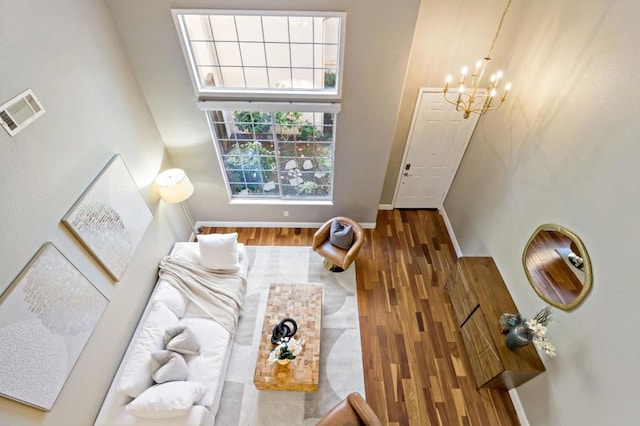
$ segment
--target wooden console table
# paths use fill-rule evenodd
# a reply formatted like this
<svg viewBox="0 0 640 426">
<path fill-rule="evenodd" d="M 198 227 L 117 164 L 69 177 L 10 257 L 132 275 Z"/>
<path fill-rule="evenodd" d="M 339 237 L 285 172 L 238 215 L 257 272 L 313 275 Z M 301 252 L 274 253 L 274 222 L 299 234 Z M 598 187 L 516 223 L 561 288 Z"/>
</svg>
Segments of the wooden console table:
<svg viewBox="0 0 640 426">
<path fill-rule="evenodd" d="M 535 348 L 532 344 L 511 351 L 505 344 L 505 334 L 501 333 L 499 319 L 502 313 L 517 313 L 518 311 L 494 262 L 491 257 L 460 257 L 454 267 L 446 287 L 450 296 L 456 321 L 460 329 L 477 387 L 502 388 L 512 389 L 546 370 Z"/>
<path fill-rule="evenodd" d="M 316 392 L 318 387 L 320 360 L 320 348 L 323 290 L 322 284 L 271 284 L 269 291 L 264 321 L 261 334 L 254 376 L 254 383 L 257 389 L 262 390 L 292 391 L 303 392 Z M 272 334 L 273 327 L 286 318 L 293 318 L 299 327 L 295 337 L 306 340 L 302 353 L 287 365 L 271 364 L 268 359 L 273 346 L 270 341 Z"/>
</svg>

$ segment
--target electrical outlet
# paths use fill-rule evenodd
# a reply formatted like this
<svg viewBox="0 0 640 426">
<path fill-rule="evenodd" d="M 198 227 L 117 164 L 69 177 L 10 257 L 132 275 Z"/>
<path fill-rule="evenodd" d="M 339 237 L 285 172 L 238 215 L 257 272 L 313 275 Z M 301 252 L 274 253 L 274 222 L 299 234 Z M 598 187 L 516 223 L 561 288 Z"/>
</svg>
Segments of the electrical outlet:
<svg viewBox="0 0 640 426">
<path fill-rule="evenodd" d="M 289 216 L 289 212 L 288 211 L 284 211 L 283 213 L 284 217 L 288 217 Z"/>
</svg>

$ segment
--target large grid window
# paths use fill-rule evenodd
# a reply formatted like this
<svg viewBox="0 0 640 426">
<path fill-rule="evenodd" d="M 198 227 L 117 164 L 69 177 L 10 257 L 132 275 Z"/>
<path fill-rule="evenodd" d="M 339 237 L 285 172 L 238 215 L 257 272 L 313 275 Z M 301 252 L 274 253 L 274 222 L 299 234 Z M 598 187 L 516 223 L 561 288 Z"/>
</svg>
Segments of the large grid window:
<svg viewBox="0 0 640 426">
<path fill-rule="evenodd" d="M 213 110 L 208 112 L 211 127 L 214 134 L 218 151 L 232 198 L 263 198 L 285 200 L 330 200 L 332 193 L 334 144 L 335 132 L 335 113 L 328 112 L 272 111 Z"/>
<path fill-rule="evenodd" d="M 297 94 L 306 96 L 337 97 L 340 93 L 341 57 L 344 14 L 320 12 L 208 11 L 174 10 L 174 14 L 197 91 L 201 95 L 220 93 L 232 94 L 261 93 L 272 96 Z"/>
<path fill-rule="evenodd" d="M 214 142 L 230 198 L 258 203 L 271 202 L 325 203 L 332 201 L 333 189 L 336 115 L 340 111 L 345 25 L 346 14 L 342 12 L 316 12 L 213 10 L 181 10 L 172 10 L 176 26 L 201 109 L 206 111 Z"/>
</svg>

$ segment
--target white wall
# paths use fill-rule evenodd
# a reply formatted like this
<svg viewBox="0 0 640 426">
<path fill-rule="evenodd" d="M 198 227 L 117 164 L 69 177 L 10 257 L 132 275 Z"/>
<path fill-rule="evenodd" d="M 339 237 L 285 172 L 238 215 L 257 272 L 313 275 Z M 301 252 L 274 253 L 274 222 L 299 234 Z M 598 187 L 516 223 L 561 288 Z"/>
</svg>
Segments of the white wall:
<svg viewBox="0 0 640 426">
<path fill-rule="evenodd" d="M 361 222 L 375 222 L 400 99 L 410 46 L 420 0 L 407 0 L 391 4 L 385 0 L 352 1 L 348 0 L 275 0 L 267 2 L 260 0 L 188 0 L 106 0 L 113 14 L 141 87 L 175 166 L 185 169 L 197 190 L 188 202 L 196 220 L 205 221 L 322 222 L 335 215 L 349 216 Z M 230 204 L 204 113 L 196 108 L 196 99 L 170 10 L 176 8 L 216 8 L 347 11 L 342 110 L 337 119 L 334 198 L 334 206 L 254 206 Z M 283 210 L 289 211 L 288 219 L 283 216 Z"/>
<path fill-rule="evenodd" d="M 557 359 L 543 358 L 548 371 L 517 389 L 531 425 L 568 425 L 637 424 L 637 385 L 639 374 L 640 345 L 635 327 L 640 313 L 640 287 L 636 273 L 640 251 L 637 219 L 640 206 L 640 122 L 637 117 L 640 33 L 640 3 L 634 1 L 567 0 L 514 2 L 507 22 L 516 22 L 502 37 L 510 41 L 495 50 L 495 62 L 504 64 L 514 85 L 513 95 L 505 106 L 481 118 L 445 204 L 446 209 L 464 254 L 493 256 L 522 314 L 530 316 L 545 305 L 528 284 L 521 263 L 522 250 L 536 226 L 549 222 L 564 225 L 582 237 L 593 263 L 594 286 L 583 305 L 570 313 L 555 310 L 556 320 L 550 326 L 549 337 L 558 348 Z"/>
<path fill-rule="evenodd" d="M 29 0 L 3 1 L 0 10 L 0 104 L 28 88 L 33 89 L 48 112 L 13 138 L 0 128 L 0 210 L 3 216 L 0 231 L 0 292 L 6 288 L 44 242 L 51 240 L 89 280 L 111 300 L 108 307 L 70 375 L 51 412 L 46 413 L 0 397 L 0 425 L 83 425 L 92 424 L 156 278 L 158 260 L 169 251 L 174 241 L 187 238 L 188 227 L 178 207 L 161 204 L 152 183 L 159 170 L 170 166 L 162 141 L 129 66 L 107 9 L 101 1 L 71 0 L 56 2 Z M 61 224 L 60 220 L 115 152 L 121 154 L 155 217 L 121 281 L 114 283 Z"/>
</svg>

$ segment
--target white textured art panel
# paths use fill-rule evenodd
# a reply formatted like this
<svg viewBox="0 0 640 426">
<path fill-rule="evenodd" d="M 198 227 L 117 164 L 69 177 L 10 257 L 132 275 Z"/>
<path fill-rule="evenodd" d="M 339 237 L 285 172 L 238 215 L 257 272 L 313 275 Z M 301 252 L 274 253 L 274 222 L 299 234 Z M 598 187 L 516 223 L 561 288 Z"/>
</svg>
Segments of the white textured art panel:
<svg viewBox="0 0 640 426">
<path fill-rule="evenodd" d="M 108 301 L 51 243 L 46 243 L 1 297 L 0 302 L 0 395 L 49 411 L 53 405 L 66 380 L 107 305 Z"/>
<path fill-rule="evenodd" d="M 62 221 L 85 246 L 113 279 L 117 281 L 121 277 L 152 220 L 153 216 L 121 157 L 117 154 L 110 161 L 100 174 L 65 216 Z"/>
</svg>

